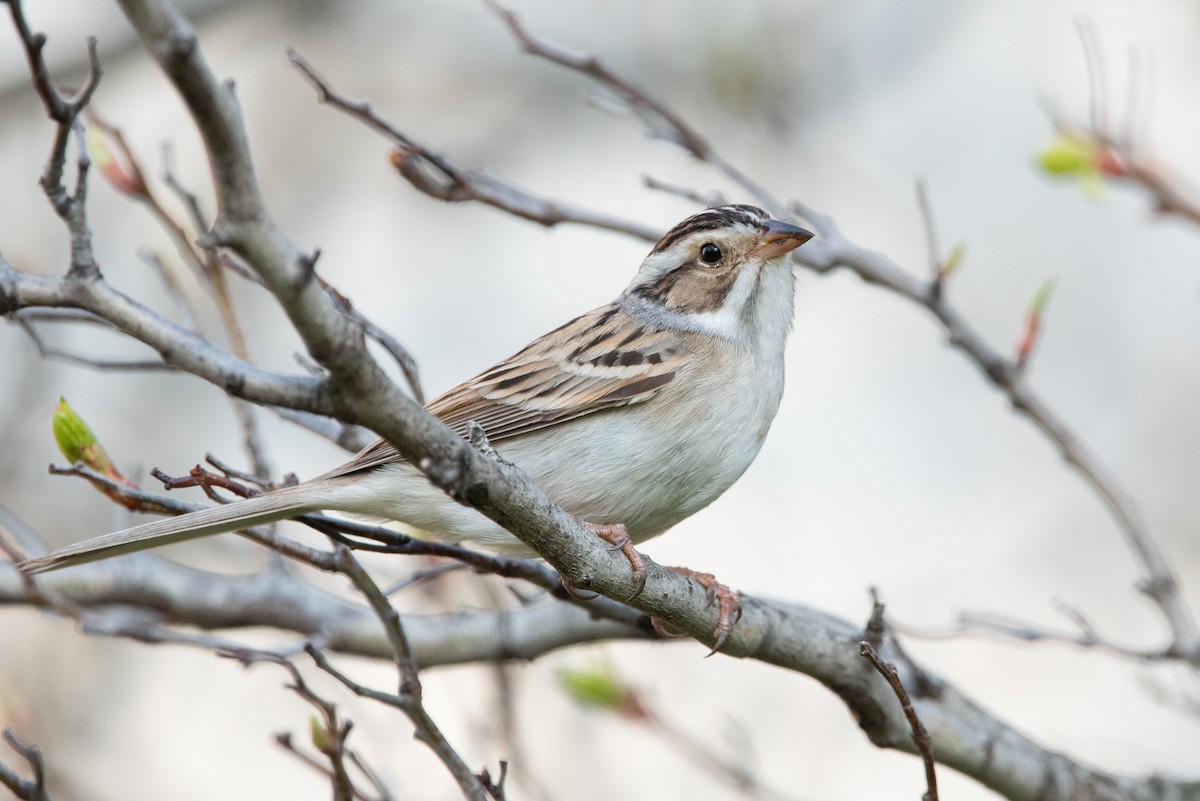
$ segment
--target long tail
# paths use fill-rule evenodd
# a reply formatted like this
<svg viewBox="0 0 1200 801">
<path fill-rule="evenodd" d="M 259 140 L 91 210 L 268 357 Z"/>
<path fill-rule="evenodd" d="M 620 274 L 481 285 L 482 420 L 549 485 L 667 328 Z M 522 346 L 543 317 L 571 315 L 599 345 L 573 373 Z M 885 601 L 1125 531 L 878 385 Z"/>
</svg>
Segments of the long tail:
<svg viewBox="0 0 1200 801">
<path fill-rule="evenodd" d="M 222 506 L 212 507 L 171 518 L 154 521 L 64 547 L 45 556 L 22 561 L 15 566 L 24 573 L 33 574 L 206 536 L 233 531 L 298 516 L 315 510 L 303 500 L 309 489 L 303 486 L 284 488 Z"/>
</svg>

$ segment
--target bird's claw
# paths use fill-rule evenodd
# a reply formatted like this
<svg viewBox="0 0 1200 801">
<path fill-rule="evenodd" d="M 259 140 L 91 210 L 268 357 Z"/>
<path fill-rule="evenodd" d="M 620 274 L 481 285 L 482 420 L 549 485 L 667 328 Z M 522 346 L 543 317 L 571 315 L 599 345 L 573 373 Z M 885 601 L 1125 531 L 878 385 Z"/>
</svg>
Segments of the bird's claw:
<svg viewBox="0 0 1200 801">
<path fill-rule="evenodd" d="M 611 546 L 610 550 L 614 552 L 621 551 L 629 561 L 637 586 L 634 592 L 625 600 L 630 601 L 637 597 L 644 589 L 647 577 L 647 571 L 644 559 L 640 553 L 636 550 L 625 526 L 621 524 L 596 524 L 583 522 L 584 527 L 596 535 Z"/>
<path fill-rule="evenodd" d="M 743 610 L 740 593 L 718 582 L 713 574 L 701 572 L 682 567 L 670 567 L 672 571 L 696 581 L 705 589 L 707 603 L 710 607 L 714 602 L 718 604 L 718 621 L 713 633 L 714 643 L 710 652 L 705 656 L 710 656 L 720 651 L 727 641 L 734 625 L 741 619 Z"/>
</svg>

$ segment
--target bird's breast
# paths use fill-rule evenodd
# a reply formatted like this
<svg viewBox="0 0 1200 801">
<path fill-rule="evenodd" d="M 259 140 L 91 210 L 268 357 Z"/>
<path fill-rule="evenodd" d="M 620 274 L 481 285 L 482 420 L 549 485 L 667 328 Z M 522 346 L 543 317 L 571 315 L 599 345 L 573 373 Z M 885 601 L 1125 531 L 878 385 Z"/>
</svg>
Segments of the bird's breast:
<svg viewBox="0 0 1200 801">
<path fill-rule="evenodd" d="M 524 469 L 551 498 L 582 520 L 595 523 L 622 523 L 637 543 L 657 535 L 714 501 L 742 475 L 756 456 L 778 408 L 782 391 L 782 371 L 746 365 L 737 369 L 714 369 L 710 375 L 683 375 L 649 401 L 599 413 L 499 444 L 500 454 Z"/>
</svg>

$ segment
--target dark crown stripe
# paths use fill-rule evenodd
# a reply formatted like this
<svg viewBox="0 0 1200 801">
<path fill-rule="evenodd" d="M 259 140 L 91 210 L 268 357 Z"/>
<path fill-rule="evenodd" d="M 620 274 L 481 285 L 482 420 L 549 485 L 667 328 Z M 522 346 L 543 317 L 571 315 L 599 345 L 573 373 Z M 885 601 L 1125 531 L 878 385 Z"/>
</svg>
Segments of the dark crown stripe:
<svg viewBox="0 0 1200 801">
<path fill-rule="evenodd" d="M 760 226 L 768 217 L 765 211 L 753 206 L 739 204 L 714 207 L 687 218 L 668 231 L 651 250 L 652 254 L 667 250 L 683 239 L 699 231 L 715 230 L 739 223 Z"/>
</svg>

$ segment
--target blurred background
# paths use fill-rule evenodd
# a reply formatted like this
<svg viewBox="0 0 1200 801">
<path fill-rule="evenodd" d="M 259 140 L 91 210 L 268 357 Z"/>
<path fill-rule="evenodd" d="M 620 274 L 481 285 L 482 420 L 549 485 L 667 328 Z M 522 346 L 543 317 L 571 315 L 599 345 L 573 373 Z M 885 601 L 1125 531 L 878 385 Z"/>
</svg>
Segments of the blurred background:
<svg viewBox="0 0 1200 801">
<path fill-rule="evenodd" d="M 532 32 L 592 54 L 673 107 L 733 162 L 777 194 L 834 216 L 848 237 L 925 276 L 929 261 L 913 183 L 925 179 L 944 250 L 963 242 L 967 256 L 948 286 L 948 299 L 1002 352 L 1014 348 L 1031 295 L 1048 277 L 1057 281 L 1027 380 L 1129 487 L 1181 578 L 1192 609 L 1200 608 L 1200 414 L 1200 229 L 1153 215 L 1142 192 L 1113 186 L 1094 194 L 1039 171 L 1036 155 L 1054 139 L 1045 103 L 1084 118 L 1089 84 L 1077 23 L 1095 27 L 1118 120 L 1135 83 L 1137 128 L 1173 180 L 1199 175 L 1200 8 L 1185 0 L 918 2 L 603 0 L 565 3 L 511 0 Z M 696 209 L 680 198 L 642 188 L 642 175 L 747 201 L 721 176 L 593 103 L 594 88 L 577 76 L 522 55 L 496 16 L 475 0 L 309 2 L 189 2 L 209 64 L 238 87 L 265 196 L 279 224 L 302 249 L 321 248 L 320 273 L 417 356 L 431 397 L 518 349 L 534 337 L 618 294 L 648 247 L 617 235 L 565 225 L 551 231 L 472 204 L 449 206 L 416 193 L 387 166 L 388 144 L 360 124 L 320 104 L 283 54 L 293 46 L 345 94 L 365 100 L 423 144 L 536 191 L 665 229 Z M 991 611 L 1070 629 L 1055 603 L 1077 606 L 1112 640 L 1148 648 L 1166 641 L 1161 617 L 1134 589 L 1141 572 L 1102 503 L 945 338 L 928 313 L 845 274 L 801 274 L 785 402 L 758 462 L 722 500 L 643 548 L 658 562 L 714 571 L 728 585 L 865 622 L 877 586 L 895 623 L 915 632 L 942 632 L 962 611 Z M 62 799 L 327 798 L 328 785 L 274 745 L 275 731 L 305 732 L 310 710 L 283 687 L 284 673 L 265 665 L 248 671 L 203 651 L 86 637 L 67 623 L 23 608 L 0 609 L 0 721 L 44 748 Z M 872 747 L 833 695 L 808 678 L 678 645 L 616 644 L 565 651 L 511 670 L 523 769 L 552 797 L 737 798 L 647 730 L 617 717 L 580 709 L 557 687 L 558 670 L 606 665 L 636 687 L 671 723 L 755 766 L 760 779 L 796 798 L 918 797 L 924 784 L 918 760 Z M 0 501 L 55 546 L 126 525 L 123 513 L 80 481 L 47 476 L 46 463 L 61 462 L 50 434 L 49 415 L 61 394 L 89 421 L 127 474 L 183 473 L 208 450 L 244 465 L 237 424 L 221 392 L 186 376 L 104 373 L 44 360 L 17 325 L 0 325 Z M 1076 650 L 986 637 L 906 638 L 914 657 L 1043 745 L 1116 773 L 1197 776 L 1200 720 L 1177 700 L 1197 689 L 1185 671 Z M 171 143 L 176 174 L 213 209 L 203 152 L 181 104 L 112 4 L 41 0 L 28 8 L 61 85 L 81 81 L 85 36 L 96 35 L 105 74 L 92 106 L 123 133 L 157 181 L 163 143 Z M 8 21 L 0 29 L 0 250 L 18 269 L 55 275 L 68 263 L 65 233 L 37 186 L 51 134 Z M 175 258 L 168 239 L 147 213 L 95 177 L 89 206 L 95 247 L 110 282 L 169 313 L 171 304 L 140 252 Z M 358 725 L 352 738 L 400 798 L 454 798 L 453 784 L 401 717 L 331 690 Z M 515 756 L 501 741 L 492 668 L 427 671 L 426 704 L 473 767 Z M 237 308 L 259 364 L 294 371 L 298 342 L 265 292 L 234 279 Z M 272 467 L 310 478 L 345 459 L 333 445 L 261 412 Z M 263 554 L 231 536 L 175 550 L 193 564 L 260 567 Z M 137 348 L 89 330 L 54 329 L 55 344 L 103 357 L 139 355 Z M 413 610 L 485 606 L 498 591 L 463 579 L 450 598 L 404 599 Z M 986 800 L 993 793 L 943 768 L 943 797 Z M 218 315 L 195 286 L 203 329 L 220 342 Z M 387 685 L 388 666 L 351 661 L 356 677 Z M 411 566 L 380 564 L 381 574 L 401 576 Z"/>
</svg>

